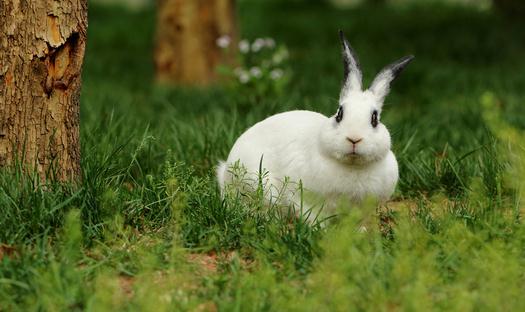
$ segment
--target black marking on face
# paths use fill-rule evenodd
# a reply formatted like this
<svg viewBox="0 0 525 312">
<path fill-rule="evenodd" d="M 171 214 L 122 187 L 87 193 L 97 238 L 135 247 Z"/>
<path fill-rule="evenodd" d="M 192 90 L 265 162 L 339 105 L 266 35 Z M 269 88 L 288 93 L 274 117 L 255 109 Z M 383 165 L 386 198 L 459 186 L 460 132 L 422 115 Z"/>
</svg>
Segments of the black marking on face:
<svg viewBox="0 0 525 312">
<path fill-rule="evenodd" d="M 378 114 L 377 110 L 375 110 L 372 112 L 371 121 L 371 125 L 375 128 L 376 128 L 379 122 L 378 119 Z"/>
<path fill-rule="evenodd" d="M 336 114 L 335 119 L 337 123 L 341 122 L 341 121 L 343 117 L 343 106 L 339 106 L 338 110 Z"/>
</svg>

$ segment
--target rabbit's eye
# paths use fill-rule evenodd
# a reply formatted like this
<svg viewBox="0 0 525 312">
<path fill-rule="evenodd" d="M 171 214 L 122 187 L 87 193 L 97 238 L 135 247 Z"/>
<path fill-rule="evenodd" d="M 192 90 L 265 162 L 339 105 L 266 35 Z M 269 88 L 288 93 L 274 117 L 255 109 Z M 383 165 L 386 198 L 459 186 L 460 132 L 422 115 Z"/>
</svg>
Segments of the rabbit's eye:
<svg viewBox="0 0 525 312">
<path fill-rule="evenodd" d="M 339 108 L 336 114 L 335 120 L 339 123 L 342 120 L 343 116 L 343 107 L 341 106 L 339 106 Z"/>
<path fill-rule="evenodd" d="M 378 114 L 377 110 L 374 110 L 372 114 L 371 120 L 371 124 L 374 128 L 377 127 L 378 123 Z"/>
</svg>

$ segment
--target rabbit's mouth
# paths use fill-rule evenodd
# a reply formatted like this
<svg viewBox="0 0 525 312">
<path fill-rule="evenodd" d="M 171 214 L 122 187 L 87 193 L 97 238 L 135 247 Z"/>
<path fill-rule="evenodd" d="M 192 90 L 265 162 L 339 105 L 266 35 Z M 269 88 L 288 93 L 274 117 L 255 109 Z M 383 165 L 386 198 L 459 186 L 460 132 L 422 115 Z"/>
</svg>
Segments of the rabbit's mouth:
<svg viewBox="0 0 525 312">
<path fill-rule="evenodd" d="M 364 154 L 360 154 L 354 151 L 355 152 L 350 152 L 345 154 L 345 157 L 341 161 L 347 165 L 354 166 L 360 166 L 365 165 L 369 162 L 368 161 Z"/>
<path fill-rule="evenodd" d="M 361 164 L 365 159 L 364 155 L 354 151 L 350 152 L 345 154 L 345 159 L 348 163 L 353 164 Z"/>
<path fill-rule="evenodd" d="M 354 150 L 348 152 L 344 154 L 344 156 L 342 160 L 343 162 L 349 165 L 357 165 L 359 166 L 368 164 L 370 162 L 370 158 L 367 154 Z"/>
</svg>

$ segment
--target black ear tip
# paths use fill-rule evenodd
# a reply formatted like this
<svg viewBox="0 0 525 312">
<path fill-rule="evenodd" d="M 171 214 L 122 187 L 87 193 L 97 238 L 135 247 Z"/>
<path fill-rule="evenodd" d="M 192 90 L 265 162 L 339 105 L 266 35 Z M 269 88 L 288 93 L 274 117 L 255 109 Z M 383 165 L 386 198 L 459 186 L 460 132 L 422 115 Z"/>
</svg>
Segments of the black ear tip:
<svg viewBox="0 0 525 312">
<path fill-rule="evenodd" d="M 414 55 L 409 55 L 407 56 L 406 56 L 399 60 L 398 63 L 400 66 L 404 67 L 410 63 L 415 57 Z"/>
<path fill-rule="evenodd" d="M 411 62 L 415 57 L 414 55 L 409 55 L 400 59 L 397 63 L 399 67 L 403 68 Z"/>
<path fill-rule="evenodd" d="M 403 69 L 416 57 L 413 55 L 409 55 L 400 59 L 389 66 L 389 67 L 392 71 L 394 78 L 398 76 Z"/>
<path fill-rule="evenodd" d="M 339 38 L 340 36 L 341 41 L 345 41 L 345 37 L 344 33 L 340 28 L 338 32 L 339 34 Z"/>
</svg>

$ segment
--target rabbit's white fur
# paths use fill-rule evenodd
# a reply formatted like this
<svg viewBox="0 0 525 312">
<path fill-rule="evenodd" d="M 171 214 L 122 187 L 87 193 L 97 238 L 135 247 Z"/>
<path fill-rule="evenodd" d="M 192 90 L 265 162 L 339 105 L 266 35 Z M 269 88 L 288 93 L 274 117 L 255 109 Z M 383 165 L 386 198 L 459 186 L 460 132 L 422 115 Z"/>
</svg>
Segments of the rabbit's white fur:
<svg viewBox="0 0 525 312">
<path fill-rule="evenodd" d="M 237 139 L 226 162 L 221 162 L 217 170 L 217 177 L 222 191 L 235 178 L 229 168 L 238 161 L 245 168 L 249 177 L 244 180 L 251 189 L 256 189 L 259 182 L 258 176 L 261 164 L 264 174 L 264 185 L 271 191 L 265 192 L 271 201 L 282 188 L 286 177 L 293 182 L 301 182 L 304 189 L 311 191 L 333 201 L 345 197 L 354 202 L 358 202 L 368 196 L 373 196 L 383 201 L 388 200 L 394 191 L 398 178 L 398 167 L 396 159 L 390 148 L 391 142 L 389 132 L 380 121 L 375 127 L 371 124 L 372 115 L 375 110 L 379 119 L 384 98 L 388 92 L 390 83 L 411 58 L 405 58 L 385 68 L 377 77 L 369 90 L 361 91 L 361 72 L 357 61 L 347 41 L 342 36 L 345 62 L 345 80 L 339 103 L 343 118 L 338 121 L 334 116 L 328 117 L 315 112 L 298 110 L 276 114 L 252 126 Z M 290 189 L 284 199 L 298 203 L 298 193 Z M 361 142 L 354 144 L 349 140 L 357 141 Z"/>
</svg>

